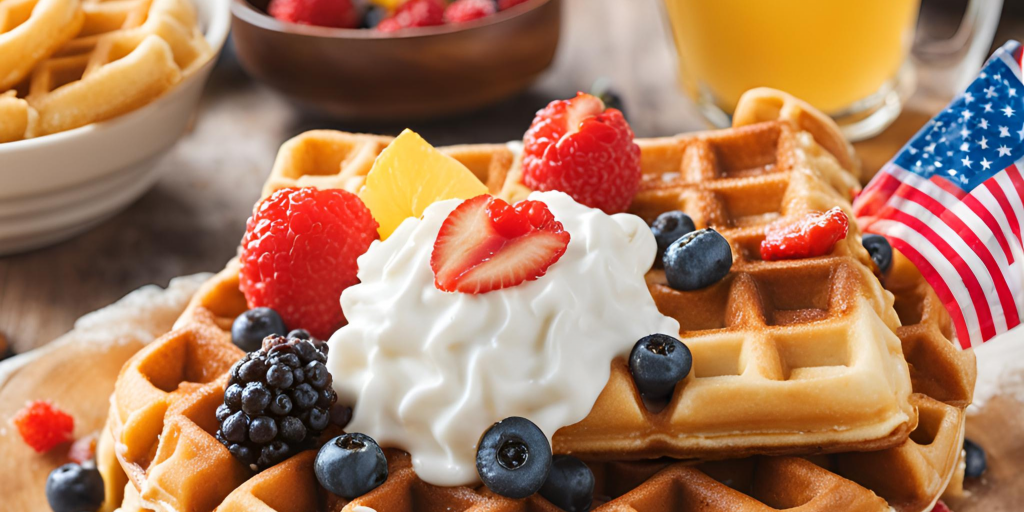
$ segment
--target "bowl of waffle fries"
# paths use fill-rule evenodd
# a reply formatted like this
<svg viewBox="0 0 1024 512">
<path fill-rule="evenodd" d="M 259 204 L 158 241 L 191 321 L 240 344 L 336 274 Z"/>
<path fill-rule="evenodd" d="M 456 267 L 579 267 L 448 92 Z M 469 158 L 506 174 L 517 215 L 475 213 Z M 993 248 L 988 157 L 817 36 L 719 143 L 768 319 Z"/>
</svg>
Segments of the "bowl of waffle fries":
<svg viewBox="0 0 1024 512">
<path fill-rule="evenodd" d="M 531 0 L 482 19 L 466 23 L 411 28 L 392 33 L 369 29 L 349 29 L 306 25 L 281 21 L 267 14 L 268 0 L 232 0 L 233 39 L 240 62 L 249 74 L 282 94 L 299 106 L 314 112 L 348 120 L 380 122 L 433 118 L 465 112 L 491 104 L 524 90 L 552 63 L 560 39 L 561 0 Z"/>
<path fill-rule="evenodd" d="M 90 227 L 132 202 L 156 182 L 157 161 L 186 131 L 216 57 L 225 43 L 229 28 L 227 0 L 194 2 L 190 0 L 0 0 L 0 162 L 0 183 L 0 254 L 32 249 L 65 239 Z"/>
</svg>

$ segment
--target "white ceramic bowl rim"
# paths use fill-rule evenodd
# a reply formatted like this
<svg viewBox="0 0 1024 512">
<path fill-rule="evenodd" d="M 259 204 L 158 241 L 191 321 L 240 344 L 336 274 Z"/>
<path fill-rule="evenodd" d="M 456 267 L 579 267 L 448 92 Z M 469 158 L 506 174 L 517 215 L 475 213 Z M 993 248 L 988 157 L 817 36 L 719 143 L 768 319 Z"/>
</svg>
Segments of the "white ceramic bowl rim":
<svg viewBox="0 0 1024 512">
<path fill-rule="evenodd" d="M 44 136 L 6 143 L 0 143 L 0 159 L 5 154 L 50 145 L 57 145 L 68 139 L 85 136 L 91 133 L 106 130 L 132 117 L 146 116 L 148 110 L 154 109 L 160 103 L 166 101 L 169 95 L 182 88 L 191 81 L 201 79 L 202 75 L 197 69 L 171 90 L 155 100 L 144 106 L 112 119 Z M 212 65 L 222 50 L 230 30 L 230 0 L 190 0 L 194 2 L 207 2 L 217 4 L 213 9 L 207 26 L 204 35 L 212 49 L 210 60 L 201 67 Z"/>
<path fill-rule="evenodd" d="M 484 18 L 463 23 L 411 28 L 392 33 L 385 33 L 372 29 L 357 28 L 353 29 L 313 26 L 281 21 L 257 9 L 247 0 L 232 0 L 231 10 L 233 14 L 250 24 L 268 30 L 298 35 L 336 39 L 379 39 L 388 40 L 426 37 L 453 33 L 500 23 L 519 16 L 553 0 L 528 0 L 509 9 Z"/>
</svg>

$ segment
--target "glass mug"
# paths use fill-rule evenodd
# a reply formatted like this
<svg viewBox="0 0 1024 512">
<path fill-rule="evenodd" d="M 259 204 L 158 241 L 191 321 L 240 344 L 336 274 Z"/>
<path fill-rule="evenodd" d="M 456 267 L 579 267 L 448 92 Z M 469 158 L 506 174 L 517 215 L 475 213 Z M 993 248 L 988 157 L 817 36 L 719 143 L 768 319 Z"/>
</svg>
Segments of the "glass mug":
<svg viewBox="0 0 1024 512">
<path fill-rule="evenodd" d="M 920 53 L 926 67 L 949 74 L 951 68 L 966 68 L 969 77 L 985 58 L 999 18 L 1002 0 L 971 0 L 956 35 L 944 41 L 914 41 L 920 0 L 664 0 L 679 60 L 680 83 L 710 122 L 720 128 L 730 125 L 730 116 L 741 94 L 751 88 L 765 86 L 783 90 L 805 100 L 834 117 L 850 140 L 859 140 L 873 136 L 892 123 L 915 88 L 915 64 L 907 56 Z M 951 84 L 943 94 L 956 92 Z"/>
</svg>

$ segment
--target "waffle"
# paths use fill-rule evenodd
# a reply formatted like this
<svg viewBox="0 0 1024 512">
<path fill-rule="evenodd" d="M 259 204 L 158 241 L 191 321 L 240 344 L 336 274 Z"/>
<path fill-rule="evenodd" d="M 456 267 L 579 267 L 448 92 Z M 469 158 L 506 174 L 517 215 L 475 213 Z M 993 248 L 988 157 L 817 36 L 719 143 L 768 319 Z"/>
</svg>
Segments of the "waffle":
<svg viewBox="0 0 1024 512">
<path fill-rule="evenodd" d="M 0 92 L 9 89 L 24 79 L 39 62 L 47 58 L 77 34 L 83 25 L 84 16 L 78 0 L 0 0 Z"/>
<path fill-rule="evenodd" d="M 37 63 L 29 75 L 13 88 L 35 114 L 21 137 L 42 136 L 113 118 L 143 106 L 170 89 L 205 63 L 213 53 L 199 29 L 196 14 L 189 0 L 81 0 L 84 14 L 80 30 L 75 38 L 62 45 L 48 58 Z"/>
<path fill-rule="evenodd" d="M 916 512 L 935 500 L 956 469 L 964 410 L 973 387 L 974 358 L 951 345 L 948 317 L 929 288 L 898 264 L 888 279 L 896 298 L 881 289 L 855 231 L 828 256 L 795 262 L 762 262 L 755 259 L 763 226 L 782 217 L 847 204 L 857 184 L 832 155 L 785 119 L 725 131 L 641 141 L 644 180 L 632 210 L 648 220 L 662 211 L 683 206 L 699 224 L 719 227 L 740 257 L 731 276 L 711 289 L 685 294 L 666 288 L 661 272 L 649 273 L 648 282 L 660 308 L 680 321 L 694 356 L 694 371 L 664 411 L 653 415 L 644 408 L 621 360 L 613 363 L 612 379 L 585 422 L 556 432 L 554 449 L 587 457 L 600 478 L 598 510 L 660 511 L 702 506 L 701 510 L 890 510 Z M 315 495 L 308 452 L 253 477 L 213 437 L 226 366 L 241 356 L 230 343 L 230 323 L 247 307 L 238 286 L 238 263 L 233 261 L 201 289 L 169 335 L 141 352 L 123 370 L 112 404 L 109 443 L 123 447 L 104 471 L 126 474 L 125 511 L 144 506 L 163 511 L 220 510 L 304 511 L 370 508 L 380 510 L 555 510 L 542 499 L 508 500 L 482 489 L 433 487 L 416 479 L 403 454 L 388 450 L 392 476 L 382 487 L 349 504 Z M 825 443 L 775 444 L 761 431 L 709 449 L 700 437 L 688 433 L 684 405 L 703 385 L 716 392 L 716 382 L 753 378 L 741 399 L 720 399 L 711 409 L 742 428 L 755 424 L 787 425 L 793 418 L 765 408 L 758 388 L 829 379 L 835 369 L 852 385 L 873 389 L 869 409 L 888 398 L 905 421 L 877 436 L 850 442 L 834 437 Z M 288 186 L 357 189 L 388 137 L 312 131 L 284 144 L 263 194 Z M 443 147 L 484 181 L 492 192 L 512 199 L 523 197 L 515 148 L 505 145 Z M 621 460 L 666 455 L 682 458 L 733 458 L 694 466 L 681 462 Z M 846 452 L 809 458 L 765 456 L 737 459 L 749 453 L 810 453 Z M 821 350 L 795 344 L 786 331 L 814 337 Z M 634 436 L 657 428 L 677 429 L 677 437 Z M 788 401 L 810 400 L 829 411 L 833 405 L 810 393 Z M 738 420 L 739 404 L 756 409 L 757 419 Z M 713 356 L 716 351 L 739 356 L 722 365 Z M 606 429 L 600 437 L 586 431 L 587 422 Z M 174 378 L 149 373 L 171 366 Z M 109 495 L 112 504 L 123 502 L 119 493 Z M 847 356 L 837 368 L 834 352 Z M 863 369 L 874 381 L 857 380 Z M 275 498 L 280 491 L 296 498 L 287 500 Z M 846 345 L 831 344 L 836 332 Z M 804 293 L 785 291 L 807 285 Z M 631 468 L 633 479 L 618 474 Z M 596 417 L 614 420 L 599 426 Z"/>
</svg>

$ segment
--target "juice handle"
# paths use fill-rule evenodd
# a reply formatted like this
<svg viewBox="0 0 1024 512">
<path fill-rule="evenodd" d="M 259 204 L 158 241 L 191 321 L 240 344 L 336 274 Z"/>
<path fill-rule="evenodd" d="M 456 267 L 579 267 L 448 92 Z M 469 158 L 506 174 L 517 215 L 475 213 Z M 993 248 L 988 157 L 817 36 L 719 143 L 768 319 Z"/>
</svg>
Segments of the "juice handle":
<svg viewBox="0 0 1024 512">
<path fill-rule="evenodd" d="M 988 55 L 1000 17 L 1003 0 L 969 0 L 966 10 L 957 31 L 950 38 L 937 40 L 918 37 L 912 47 L 911 54 L 916 68 L 919 100 L 927 102 L 936 102 L 942 105 L 966 88 L 976 75 Z"/>
</svg>

